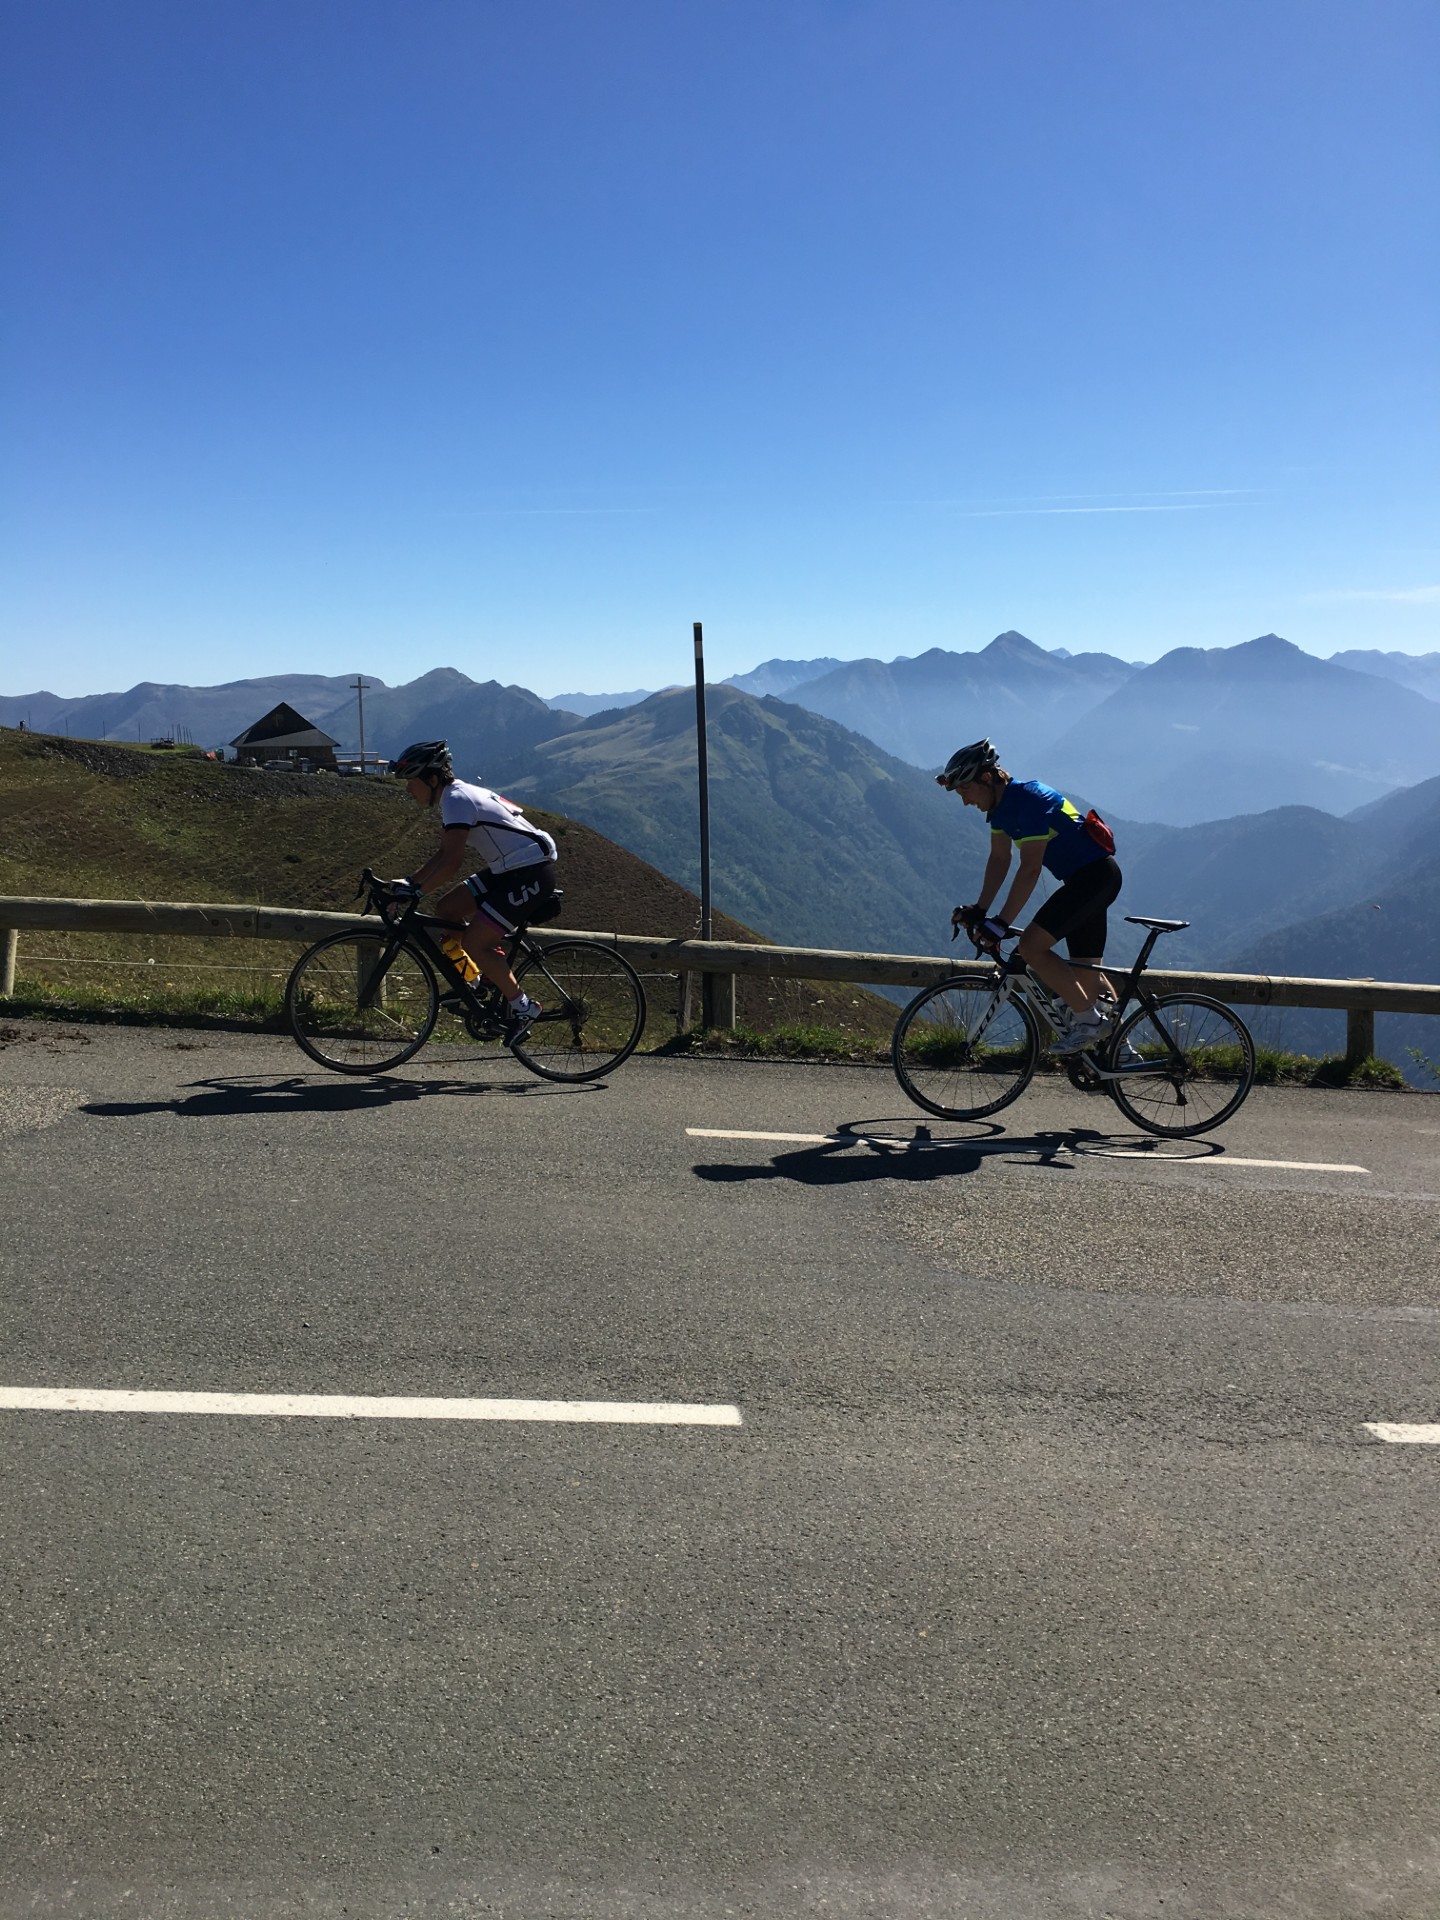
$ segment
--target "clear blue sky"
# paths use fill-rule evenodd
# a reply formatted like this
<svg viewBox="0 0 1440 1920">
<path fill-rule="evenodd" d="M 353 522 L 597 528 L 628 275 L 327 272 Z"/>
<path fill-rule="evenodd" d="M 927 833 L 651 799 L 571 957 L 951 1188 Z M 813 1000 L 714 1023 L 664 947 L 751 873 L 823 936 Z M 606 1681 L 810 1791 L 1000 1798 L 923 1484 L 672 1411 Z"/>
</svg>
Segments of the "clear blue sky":
<svg viewBox="0 0 1440 1920">
<path fill-rule="evenodd" d="M 894 654 L 979 645 L 1010 626 L 1047 645 L 1152 658 L 1174 645 L 1227 645 L 1275 629 L 1310 650 L 1440 647 L 1440 10 L 1432 0 L 374 0 L 370 0 L 5 0 L 0 92 L 4 174 L 3 691 L 88 692 L 148 679 L 203 683 L 277 671 L 372 672 L 394 683 L 441 664 L 551 692 L 657 686 L 690 675 L 690 621 L 703 618 L 714 678 L 777 656 Z"/>
</svg>

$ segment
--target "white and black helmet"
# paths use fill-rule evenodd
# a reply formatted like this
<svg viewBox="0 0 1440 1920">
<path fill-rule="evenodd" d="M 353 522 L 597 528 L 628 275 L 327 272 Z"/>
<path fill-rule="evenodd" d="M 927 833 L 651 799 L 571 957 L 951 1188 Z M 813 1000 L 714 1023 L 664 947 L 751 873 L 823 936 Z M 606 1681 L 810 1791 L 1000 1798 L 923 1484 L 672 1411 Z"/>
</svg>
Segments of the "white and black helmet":
<svg viewBox="0 0 1440 1920">
<path fill-rule="evenodd" d="M 442 739 L 410 744 L 391 764 L 392 776 L 402 779 L 422 778 L 433 773 L 449 778 L 453 772 L 451 755 L 446 741 Z"/>
<path fill-rule="evenodd" d="M 987 738 L 959 749 L 951 755 L 942 774 L 936 776 L 937 782 L 950 791 L 962 783 L 974 781 L 999 765 L 998 751 Z"/>
</svg>

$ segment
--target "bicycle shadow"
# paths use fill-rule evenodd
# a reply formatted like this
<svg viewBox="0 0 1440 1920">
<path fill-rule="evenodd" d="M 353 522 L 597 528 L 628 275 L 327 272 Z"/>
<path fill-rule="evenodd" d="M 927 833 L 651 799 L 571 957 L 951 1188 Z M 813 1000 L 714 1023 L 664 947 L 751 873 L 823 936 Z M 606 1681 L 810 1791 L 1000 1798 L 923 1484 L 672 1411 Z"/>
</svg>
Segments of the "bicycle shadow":
<svg viewBox="0 0 1440 1920">
<path fill-rule="evenodd" d="M 693 1166 L 694 1177 L 717 1184 L 738 1184 L 755 1181 L 787 1180 L 811 1186 L 839 1186 L 878 1181 L 925 1182 L 975 1173 L 990 1159 L 1023 1159 L 1051 1173 L 1075 1172 L 1074 1155 L 1139 1152 L 1131 1146 L 1132 1136 L 1117 1136 L 1089 1128 L 1056 1129 L 1011 1136 L 997 1123 L 975 1123 L 965 1135 L 939 1135 L 933 1126 L 904 1119 L 842 1122 L 830 1140 L 774 1154 L 766 1164 L 708 1163 Z"/>
<path fill-rule="evenodd" d="M 297 1075 L 278 1079 L 249 1076 L 190 1082 L 195 1090 L 174 1098 L 149 1101 L 94 1101 L 81 1105 L 76 1111 L 97 1117 L 127 1118 L 166 1113 L 193 1119 L 262 1115 L 351 1113 L 378 1110 L 440 1094 L 540 1098 L 603 1091 L 597 1083 L 578 1086 L 524 1082 L 427 1077 L 403 1081 L 383 1079 L 371 1082 L 338 1084 Z"/>
</svg>

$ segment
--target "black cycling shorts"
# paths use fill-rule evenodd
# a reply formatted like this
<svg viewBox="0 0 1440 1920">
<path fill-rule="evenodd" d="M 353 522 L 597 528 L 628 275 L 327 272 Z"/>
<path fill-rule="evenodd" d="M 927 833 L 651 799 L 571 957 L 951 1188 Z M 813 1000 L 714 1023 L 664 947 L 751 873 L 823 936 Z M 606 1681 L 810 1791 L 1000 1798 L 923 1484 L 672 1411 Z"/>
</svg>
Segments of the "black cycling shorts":
<svg viewBox="0 0 1440 1920">
<path fill-rule="evenodd" d="M 1103 958 L 1107 935 L 1107 909 L 1120 892 L 1123 877 L 1114 856 L 1103 856 L 1079 869 L 1049 897 L 1031 921 L 1057 938 L 1065 938 L 1071 958 L 1098 960 Z"/>
<path fill-rule="evenodd" d="M 485 915 L 507 933 L 516 933 L 549 902 L 555 892 L 558 863 L 547 860 L 502 872 L 483 870 L 470 876 L 465 885 Z"/>
</svg>

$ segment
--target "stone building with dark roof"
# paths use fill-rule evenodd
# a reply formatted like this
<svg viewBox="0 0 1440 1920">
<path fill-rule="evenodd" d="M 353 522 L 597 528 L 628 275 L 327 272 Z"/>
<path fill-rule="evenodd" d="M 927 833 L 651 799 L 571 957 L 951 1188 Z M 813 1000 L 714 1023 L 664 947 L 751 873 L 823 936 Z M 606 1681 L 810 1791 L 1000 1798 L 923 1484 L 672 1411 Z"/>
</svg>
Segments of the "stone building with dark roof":
<svg viewBox="0 0 1440 1920">
<path fill-rule="evenodd" d="M 286 702 L 282 702 L 229 743 L 239 759 L 263 766 L 275 766 L 278 762 L 304 771 L 324 767 L 336 770 L 335 750 L 337 743 L 332 737 L 315 727 Z"/>
</svg>

